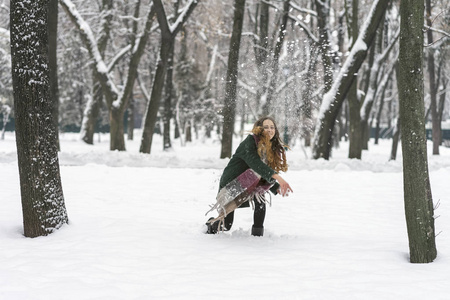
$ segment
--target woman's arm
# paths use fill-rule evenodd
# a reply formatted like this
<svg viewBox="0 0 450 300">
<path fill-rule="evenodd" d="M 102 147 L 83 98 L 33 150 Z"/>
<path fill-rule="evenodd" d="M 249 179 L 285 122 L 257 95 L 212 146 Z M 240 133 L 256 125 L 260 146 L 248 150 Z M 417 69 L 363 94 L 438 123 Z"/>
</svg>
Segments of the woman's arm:
<svg viewBox="0 0 450 300">
<path fill-rule="evenodd" d="M 271 176 L 279 183 L 280 187 L 278 192 L 284 197 L 284 196 L 288 196 L 289 192 L 293 192 L 293 191 L 289 184 L 278 174 L 275 174 Z"/>
</svg>

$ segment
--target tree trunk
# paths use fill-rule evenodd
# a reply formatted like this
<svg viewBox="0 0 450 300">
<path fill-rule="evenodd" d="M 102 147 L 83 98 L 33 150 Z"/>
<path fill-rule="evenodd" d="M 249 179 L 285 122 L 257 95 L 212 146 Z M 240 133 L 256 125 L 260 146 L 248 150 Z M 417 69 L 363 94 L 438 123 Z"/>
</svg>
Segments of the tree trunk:
<svg viewBox="0 0 450 300">
<path fill-rule="evenodd" d="M 392 68 L 392 70 L 387 77 L 386 83 L 382 83 L 381 92 L 379 99 L 379 106 L 376 115 L 376 124 L 375 133 L 374 144 L 378 144 L 379 140 L 380 127 L 381 117 L 384 105 L 385 99 L 385 95 L 387 87 L 387 86 L 391 84 L 391 79 L 394 68 Z"/>
<path fill-rule="evenodd" d="M 265 102 L 263 106 L 262 112 L 264 116 L 270 115 L 271 109 L 272 98 L 276 88 L 277 81 L 279 69 L 279 59 L 281 52 L 282 47 L 286 33 L 286 29 L 289 11 L 290 4 L 290 0 L 285 0 L 283 4 L 283 13 L 280 26 L 278 33 L 278 38 L 275 46 L 271 69 L 271 73 L 269 85 L 267 90 Z"/>
<path fill-rule="evenodd" d="M 129 102 L 128 113 L 127 126 L 128 124 L 127 131 L 127 140 L 133 140 L 134 136 L 134 105 L 135 101 L 133 97 L 132 97 Z"/>
<path fill-rule="evenodd" d="M 67 212 L 65 207 L 58 160 L 57 133 L 53 119 L 54 103 L 50 93 L 50 79 L 48 45 L 48 0 L 38 0 L 25 2 L 12 0 L 10 6 L 11 34 L 11 50 L 15 116 L 16 120 L 16 139 L 23 215 L 24 233 L 26 237 L 34 237 L 48 235 L 68 222 Z M 22 38 L 28 36 L 33 37 L 29 39 Z"/>
<path fill-rule="evenodd" d="M 369 119 L 371 110 L 376 98 L 378 91 L 378 79 L 385 57 L 384 59 L 381 57 L 383 48 L 384 24 L 385 19 L 384 16 L 382 22 L 378 28 L 378 32 L 375 43 L 372 47 L 371 59 L 369 65 L 367 84 L 365 91 L 365 96 L 363 101 L 361 105 L 360 113 L 361 117 L 361 130 L 362 132 L 361 147 L 362 150 L 368 150 L 368 143 L 370 139 L 370 132 Z"/>
<path fill-rule="evenodd" d="M 353 82 L 348 92 L 347 98 L 349 106 L 349 149 L 348 158 L 352 158 L 361 159 L 362 151 L 362 147 L 361 143 L 362 137 L 362 133 L 360 112 L 360 100 L 358 96 L 358 77 L 354 74 L 349 74 L 347 75 L 353 77 Z M 351 36 L 352 43 L 351 48 L 353 47 L 358 37 L 359 28 L 358 23 L 358 0 L 352 0 L 350 5 L 346 5 L 349 36 Z"/>
<path fill-rule="evenodd" d="M 163 3 L 159 0 L 155 0 L 153 1 L 161 33 L 161 42 L 160 53 L 158 61 L 152 90 L 144 122 L 144 128 L 139 152 L 144 153 L 150 153 L 151 149 L 154 128 L 156 123 L 157 115 L 164 85 L 164 81 L 167 69 L 167 64 L 169 52 L 174 45 L 176 35 L 182 28 L 197 4 L 197 1 L 190 2 L 189 6 L 183 11 L 175 22 L 175 28 L 170 28 L 165 12 Z"/>
<path fill-rule="evenodd" d="M 400 139 L 401 131 L 401 124 L 399 119 L 397 119 L 397 122 L 394 129 L 392 139 L 392 146 L 391 151 L 390 160 L 396 160 L 398 147 L 398 143 Z"/>
<path fill-rule="evenodd" d="M 124 112 L 119 108 L 115 108 L 113 107 L 110 111 L 110 117 L 109 115 L 110 125 L 110 150 L 126 151 L 124 136 Z"/>
<path fill-rule="evenodd" d="M 96 78 L 94 73 L 93 79 L 94 78 L 93 88 L 92 94 L 89 100 L 86 105 L 86 107 L 84 111 L 80 135 L 82 140 L 86 143 L 91 145 L 95 142 L 93 142 L 96 124 L 100 110 L 102 100 L 103 96 L 100 84 Z"/>
<path fill-rule="evenodd" d="M 404 190 L 405 211 L 409 243 L 410 259 L 411 263 L 428 263 L 433 261 L 437 255 L 435 240 L 434 218 L 433 203 L 428 171 L 427 151 L 424 118 L 424 93 L 423 88 L 424 84 L 423 71 L 423 43 L 424 5 L 423 0 L 402 0 L 400 7 L 401 22 L 400 27 L 400 44 L 398 85 L 400 108 L 400 119 L 402 131 L 402 143 Z"/>
<path fill-rule="evenodd" d="M 188 142 L 192 142 L 192 129 L 191 122 L 190 120 L 188 121 L 187 122 L 185 126 L 185 141 Z"/>
<path fill-rule="evenodd" d="M 81 129 L 81 139 L 88 144 L 93 144 L 95 129 L 99 114 L 102 101 L 103 101 L 103 95 L 100 83 L 96 77 L 96 70 L 93 73 L 93 80 L 91 100 L 86 104 L 86 108 L 84 111 Z M 110 36 L 110 27 L 113 14 L 109 13 L 113 6 L 113 0 L 102 0 L 102 8 L 101 12 L 102 20 L 102 28 L 97 43 L 100 54 L 103 56 L 107 46 Z"/>
<path fill-rule="evenodd" d="M 172 44 L 172 40 L 168 39 L 162 39 L 161 44 L 160 51 L 160 55 L 155 73 L 152 90 L 149 103 L 148 102 L 147 112 L 144 121 L 143 133 L 140 148 L 140 153 L 146 153 L 150 154 L 153 136 L 154 131 L 157 118 L 157 114 L 159 109 L 159 103 L 161 98 L 167 67 L 168 54 Z"/>
<path fill-rule="evenodd" d="M 377 28 L 381 20 L 390 0 L 380 0 L 375 2 L 372 7 L 372 13 L 365 23 L 351 52 L 344 65 L 341 69 L 337 77 L 330 90 L 324 95 L 317 122 L 313 148 L 313 157 L 316 159 L 321 158 L 329 159 L 332 145 L 332 135 L 336 119 L 343 102 L 353 81 L 353 76 L 347 76 L 347 74 L 353 74 L 357 73 L 366 56 L 368 50 L 374 39 Z"/>
<path fill-rule="evenodd" d="M 169 50 L 168 56 L 167 67 L 166 79 L 165 92 L 164 111 L 163 116 L 163 150 L 168 150 L 172 148 L 170 136 L 170 124 L 172 117 L 172 109 L 173 87 L 173 69 L 174 61 L 173 63 L 174 55 L 174 46 L 172 43 L 172 47 Z"/>
<path fill-rule="evenodd" d="M 329 91 L 333 83 L 333 70 L 331 56 L 331 43 L 329 37 L 329 26 L 330 4 L 330 0 L 320 1 L 322 0 L 315 0 L 316 9 L 317 13 L 317 19 L 319 31 L 319 45 L 321 54 L 321 58 L 324 71 L 324 89 L 325 93 Z"/>
<path fill-rule="evenodd" d="M 48 0 L 48 24 L 49 28 L 48 37 L 49 64 L 50 74 L 50 97 L 53 102 L 53 119 L 56 132 L 56 142 L 58 151 L 60 150 L 59 135 L 59 98 L 58 79 L 57 56 L 57 38 L 58 16 L 58 0 Z"/>
<path fill-rule="evenodd" d="M 238 65 L 240 44 L 245 8 L 245 0 L 235 0 L 234 10 L 233 29 L 230 41 L 225 90 L 225 96 L 223 112 L 223 120 L 222 143 L 220 159 L 228 157 L 231 158 L 232 152 L 232 139 L 234 130 L 236 103 L 236 90 L 238 74 Z"/>
<path fill-rule="evenodd" d="M 257 39 L 254 40 L 255 61 L 259 72 L 260 78 L 260 83 L 256 91 L 256 106 L 259 111 L 261 101 L 263 102 L 262 98 L 266 93 L 267 91 L 268 73 L 266 65 L 267 59 L 269 56 L 269 6 L 266 2 L 262 1 L 259 4 L 259 40 Z M 258 32 L 257 28 L 254 32 Z"/>
<path fill-rule="evenodd" d="M 433 151 L 433 155 L 439 155 L 439 149 L 441 138 L 441 124 L 439 120 L 437 102 L 437 88 L 438 82 L 436 82 L 435 69 L 434 51 L 432 47 L 429 47 L 427 55 L 428 65 L 429 82 L 430 102 L 430 106 L 432 121 L 432 131 Z M 426 22 L 429 27 L 432 27 L 431 12 L 432 14 L 431 4 L 431 0 L 426 0 L 426 16 L 427 14 Z M 433 31 L 430 29 L 427 30 L 427 39 L 429 44 L 433 44 Z"/>
<path fill-rule="evenodd" d="M 319 54 L 318 53 L 317 44 L 311 42 L 310 47 L 310 51 L 307 72 L 304 81 L 302 92 L 302 96 L 303 102 L 300 108 L 301 117 L 302 135 L 304 139 L 304 143 L 305 147 L 311 147 L 311 137 L 313 130 L 314 124 L 312 116 L 313 112 L 313 97 L 314 89 L 316 88 L 314 78 L 317 70 L 316 66 L 317 64 L 317 60 L 315 56 Z"/>
</svg>

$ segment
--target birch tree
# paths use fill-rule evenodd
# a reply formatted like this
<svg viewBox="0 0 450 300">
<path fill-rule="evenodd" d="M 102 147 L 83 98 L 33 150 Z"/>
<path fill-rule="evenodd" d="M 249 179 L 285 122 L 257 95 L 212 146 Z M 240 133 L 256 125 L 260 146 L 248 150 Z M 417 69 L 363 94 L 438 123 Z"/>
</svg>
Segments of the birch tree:
<svg viewBox="0 0 450 300">
<path fill-rule="evenodd" d="M 53 118 L 54 103 L 50 95 L 50 79 L 48 45 L 48 0 L 23 1 L 13 0 L 11 4 L 10 16 L 11 24 L 11 50 L 15 116 L 16 120 L 16 139 L 18 159 L 23 218 L 24 232 L 25 237 L 34 237 L 48 235 L 69 222 L 65 205 L 59 167 L 57 143 L 57 132 Z"/>
</svg>

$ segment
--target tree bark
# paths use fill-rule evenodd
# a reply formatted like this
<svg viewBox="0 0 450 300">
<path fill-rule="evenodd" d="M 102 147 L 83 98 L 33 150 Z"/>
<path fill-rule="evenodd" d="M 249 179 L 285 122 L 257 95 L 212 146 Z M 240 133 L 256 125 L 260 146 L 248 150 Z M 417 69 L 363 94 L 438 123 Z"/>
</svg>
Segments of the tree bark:
<svg viewBox="0 0 450 300">
<path fill-rule="evenodd" d="M 160 52 L 152 88 L 150 99 L 146 111 L 147 112 L 144 121 L 143 133 L 141 141 L 140 150 L 141 153 L 151 153 L 151 148 L 153 136 L 154 129 L 156 124 L 159 107 L 159 103 L 161 98 L 167 67 L 168 54 L 171 47 L 171 40 L 169 39 L 163 38 L 161 42 Z"/>
<path fill-rule="evenodd" d="M 144 121 L 144 125 L 140 148 L 139 152 L 150 154 L 151 150 L 152 140 L 156 122 L 160 102 L 162 95 L 167 68 L 168 55 L 175 42 L 175 38 L 177 34 L 182 28 L 184 24 L 193 11 L 197 4 L 197 1 L 191 2 L 184 12 L 182 12 L 176 22 L 177 26 L 172 29 L 170 28 L 163 5 L 161 0 L 154 0 L 153 2 L 161 32 L 161 43 L 160 52 L 151 94 Z"/>
<path fill-rule="evenodd" d="M 230 41 L 225 90 L 225 96 L 223 112 L 223 119 L 222 142 L 221 153 L 220 158 L 230 158 L 232 154 L 232 139 L 234 130 L 236 103 L 236 90 L 238 74 L 238 67 L 239 53 L 245 6 L 245 0 L 235 0 L 234 10 L 233 29 Z"/>
<path fill-rule="evenodd" d="M 424 118 L 424 98 L 423 51 L 423 34 L 422 30 L 424 22 L 424 0 L 402 0 L 400 7 L 401 22 L 400 27 L 400 44 L 398 84 L 400 108 L 400 119 L 402 131 L 402 144 L 405 214 L 409 241 L 410 259 L 411 263 L 428 263 L 433 261 L 437 255 L 435 240 L 434 215 L 433 203 L 428 171 L 427 151 Z"/>
<path fill-rule="evenodd" d="M 163 150 L 168 150 L 172 148 L 171 142 L 170 131 L 170 124 L 172 117 L 172 109 L 173 87 L 173 79 L 174 57 L 174 43 L 172 43 L 172 47 L 169 49 L 167 65 L 166 81 L 165 88 L 164 112 L 163 115 Z M 175 18 L 178 17 L 178 10 L 180 2 L 179 0 L 174 3 Z"/>
<path fill-rule="evenodd" d="M 360 111 L 361 104 L 358 95 L 358 77 L 354 74 L 349 74 L 347 75 L 353 77 L 353 81 L 348 93 L 347 98 L 349 106 L 349 149 L 348 158 L 352 158 L 361 159 L 362 151 L 362 147 L 361 143 L 362 137 L 362 133 Z M 351 7 L 349 8 L 350 5 L 346 4 L 347 15 L 347 19 L 349 26 L 349 34 L 352 38 L 352 43 L 351 47 L 353 47 L 358 37 L 359 28 L 358 23 L 358 0 L 352 0 Z"/>
<path fill-rule="evenodd" d="M 135 120 L 134 113 L 134 103 L 135 101 L 133 97 L 132 97 L 129 102 L 128 111 L 127 126 L 128 124 L 127 131 L 127 140 L 133 140 L 134 136 L 134 118 Z"/>
<path fill-rule="evenodd" d="M 99 114 L 102 101 L 103 101 L 103 95 L 100 82 L 97 79 L 95 69 L 93 72 L 93 78 L 92 93 L 90 101 L 86 104 L 86 108 L 84 112 L 81 131 L 81 138 L 86 144 L 94 144 L 94 137 L 95 129 Z M 101 11 L 102 21 L 102 28 L 97 43 L 100 54 L 103 56 L 109 40 L 111 22 L 113 15 L 111 11 L 113 7 L 113 0 L 102 0 L 102 7 Z"/>
<path fill-rule="evenodd" d="M 397 122 L 394 129 L 392 139 L 392 144 L 391 151 L 390 160 L 396 160 L 398 149 L 398 144 L 400 139 L 401 131 L 401 124 L 399 119 L 397 119 Z"/>
<path fill-rule="evenodd" d="M 57 133 L 53 119 L 54 103 L 50 93 L 50 79 L 48 45 L 48 0 L 22 1 L 12 0 L 10 9 L 11 31 L 11 50 L 14 103 L 16 122 L 16 137 L 24 229 L 24 236 L 33 237 L 48 235 L 68 222 L 67 212 L 65 207 L 58 160 Z"/>
<path fill-rule="evenodd" d="M 173 73 L 174 61 L 173 63 L 174 55 L 174 46 L 173 43 L 169 51 L 168 56 L 166 77 L 165 92 L 164 108 L 163 119 L 163 150 L 168 150 L 172 148 L 170 134 L 170 122 L 172 118 L 172 109 L 173 87 Z"/>
<path fill-rule="evenodd" d="M 433 155 L 439 155 L 439 149 L 441 138 L 441 124 L 439 120 L 437 101 L 437 90 L 438 82 L 436 82 L 435 67 L 434 51 L 432 47 L 429 47 L 427 55 L 429 81 L 430 106 L 432 121 L 432 131 L 433 151 Z M 426 16 L 427 14 L 426 22 L 429 27 L 433 26 L 432 25 L 431 15 L 432 11 L 431 4 L 431 0 L 426 0 Z M 429 29 L 427 31 L 427 39 L 429 44 L 433 44 L 433 31 Z"/>
<path fill-rule="evenodd" d="M 58 79 L 57 56 L 57 38 L 58 16 L 58 0 L 48 0 L 48 24 L 49 28 L 48 37 L 49 61 L 50 77 L 50 96 L 53 102 L 53 119 L 56 132 L 56 142 L 58 151 L 60 150 L 59 135 L 59 98 Z"/>
<path fill-rule="evenodd" d="M 380 0 L 373 3 L 370 15 L 367 19 L 361 31 L 357 41 L 345 63 L 338 75 L 330 90 L 324 96 L 317 122 L 313 148 L 313 157 L 316 159 L 320 158 L 329 159 L 332 145 L 332 135 L 336 119 L 343 102 L 353 81 L 353 76 L 346 76 L 349 74 L 353 74 L 357 73 L 366 56 L 368 50 L 374 39 L 377 28 L 381 20 L 388 5 L 389 0 Z"/>
<path fill-rule="evenodd" d="M 84 109 L 80 134 L 82 139 L 86 143 L 91 145 L 94 144 L 94 135 L 97 121 L 100 109 L 103 96 L 100 84 L 97 80 L 94 73 L 93 79 L 94 83 L 93 84 L 92 91 L 88 102 L 87 102 L 85 110 Z"/>
<path fill-rule="evenodd" d="M 330 4 L 330 0 L 324 0 L 326 1 L 319 0 L 315 0 L 316 9 L 317 13 L 317 19 L 319 31 L 319 45 L 321 54 L 321 58 L 324 72 L 324 89 L 325 93 L 329 91 L 333 83 L 333 70 L 331 56 L 331 43 L 329 37 L 329 26 Z"/>
</svg>

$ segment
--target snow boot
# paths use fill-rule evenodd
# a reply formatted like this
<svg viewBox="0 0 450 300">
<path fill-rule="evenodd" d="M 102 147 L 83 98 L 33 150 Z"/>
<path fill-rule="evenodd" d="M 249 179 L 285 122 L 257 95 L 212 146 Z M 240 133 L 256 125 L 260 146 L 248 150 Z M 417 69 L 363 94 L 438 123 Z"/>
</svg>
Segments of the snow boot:
<svg viewBox="0 0 450 300">
<path fill-rule="evenodd" d="M 217 221 L 213 223 L 208 222 L 206 223 L 207 227 L 207 231 L 206 234 L 216 234 L 218 231 L 219 221 Z M 214 219 L 212 216 L 208 221 Z"/>
<path fill-rule="evenodd" d="M 252 226 L 252 228 L 251 235 L 256 236 L 263 236 L 264 232 L 264 227 L 262 226 L 263 227 L 258 227 Z"/>
</svg>

